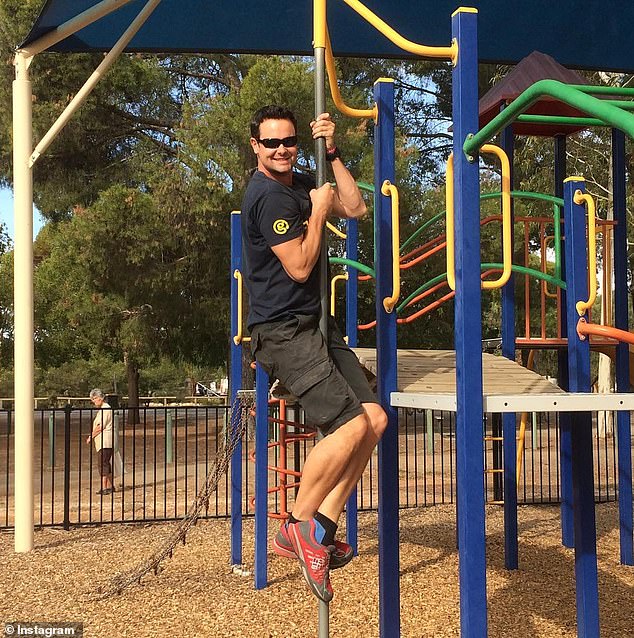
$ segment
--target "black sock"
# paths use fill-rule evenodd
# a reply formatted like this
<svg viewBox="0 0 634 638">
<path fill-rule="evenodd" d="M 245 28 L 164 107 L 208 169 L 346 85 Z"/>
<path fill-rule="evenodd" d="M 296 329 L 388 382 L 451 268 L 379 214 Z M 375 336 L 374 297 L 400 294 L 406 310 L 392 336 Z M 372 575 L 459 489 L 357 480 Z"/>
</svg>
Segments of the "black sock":
<svg viewBox="0 0 634 638">
<path fill-rule="evenodd" d="M 289 514 L 289 517 L 287 521 L 288 524 L 291 524 L 299 522 L 299 520 L 295 518 L 292 514 Z"/>
<path fill-rule="evenodd" d="M 334 545 L 335 535 L 338 527 L 336 523 L 324 515 L 319 512 L 317 512 L 314 517 L 317 522 L 324 528 L 325 532 L 324 538 L 321 541 L 323 545 L 328 546 Z"/>
</svg>

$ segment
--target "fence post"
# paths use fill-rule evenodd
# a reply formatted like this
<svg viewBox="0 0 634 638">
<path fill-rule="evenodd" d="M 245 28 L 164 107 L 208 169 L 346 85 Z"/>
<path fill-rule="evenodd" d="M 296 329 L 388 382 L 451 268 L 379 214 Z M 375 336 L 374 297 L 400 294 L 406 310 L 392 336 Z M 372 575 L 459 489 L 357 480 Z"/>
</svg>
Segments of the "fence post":
<svg viewBox="0 0 634 638">
<path fill-rule="evenodd" d="M 166 447 L 166 463 L 171 464 L 173 461 L 173 414 L 171 410 L 167 410 L 166 419 L 165 443 Z"/>
<path fill-rule="evenodd" d="M 68 403 L 64 408 L 64 484 L 63 497 L 64 501 L 63 512 L 63 526 L 64 530 L 70 530 L 70 479 L 71 447 L 71 415 L 72 407 Z"/>
<path fill-rule="evenodd" d="M 55 455 L 55 415 L 53 409 L 49 415 L 49 465 L 51 468 L 54 467 Z"/>
<path fill-rule="evenodd" d="M 425 426 L 427 442 L 427 449 L 431 451 L 433 455 L 434 448 L 434 435 L 433 412 L 430 408 L 425 411 Z"/>
</svg>

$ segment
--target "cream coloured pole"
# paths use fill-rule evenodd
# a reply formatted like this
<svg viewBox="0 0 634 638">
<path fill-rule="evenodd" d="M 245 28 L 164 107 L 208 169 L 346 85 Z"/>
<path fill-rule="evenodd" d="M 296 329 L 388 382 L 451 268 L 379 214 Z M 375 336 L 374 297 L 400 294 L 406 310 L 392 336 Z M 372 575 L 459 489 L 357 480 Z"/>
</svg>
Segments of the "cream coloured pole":
<svg viewBox="0 0 634 638">
<path fill-rule="evenodd" d="M 16 552 L 27 552 L 33 548 L 34 501 L 33 484 L 34 394 L 34 346 L 33 295 L 33 207 L 32 174 L 29 163 L 32 147 L 32 92 L 28 69 L 30 60 L 19 50 L 15 57 L 16 78 L 13 83 L 13 148 L 14 198 L 14 297 L 15 443 L 14 447 L 15 461 L 15 514 L 14 518 L 15 532 L 14 548 Z"/>
<path fill-rule="evenodd" d="M 126 47 L 162 0 L 148 0 L 144 7 L 95 70 L 69 103 L 53 125 L 38 144 L 33 152 L 29 165 L 31 167 L 46 150 L 59 133 L 85 101 L 98 83 L 118 59 Z"/>
</svg>

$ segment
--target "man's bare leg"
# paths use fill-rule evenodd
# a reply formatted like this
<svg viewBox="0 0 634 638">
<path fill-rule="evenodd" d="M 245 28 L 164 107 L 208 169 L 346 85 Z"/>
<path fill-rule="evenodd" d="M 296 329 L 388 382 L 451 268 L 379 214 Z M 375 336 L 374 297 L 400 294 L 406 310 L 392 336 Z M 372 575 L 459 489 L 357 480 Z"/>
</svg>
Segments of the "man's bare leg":
<svg viewBox="0 0 634 638">
<path fill-rule="evenodd" d="M 338 520 L 349 497 L 364 471 L 371 456 L 387 425 L 387 418 L 382 408 L 377 404 L 363 404 L 370 427 L 357 453 L 347 465 L 338 482 L 318 507 L 319 512 L 334 522 Z"/>
<path fill-rule="evenodd" d="M 383 410 L 378 404 L 364 404 L 365 413 L 345 424 L 335 432 L 321 440 L 308 457 L 304 466 L 298 495 L 292 513 L 296 519 L 305 520 L 312 517 L 317 510 L 333 521 L 337 521 L 350 494 L 359 480 L 376 445 L 385 430 L 387 419 Z M 331 445 L 323 446 L 328 440 Z M 359 422 L 363 424 L 360 428 Z"/>
<path fill-rule="evenodd" d="M 339 482 L 347 467 L 358 455 L 364 444 L 369 432 L 370 427 L 366 415 L 362 414 L 354 418 L 320 441 L 309 454 L 304 464 L 299 491 L 291 514 L 298 520 L 305 520 L 312 518 L 324 500 Z"/>
</svg>

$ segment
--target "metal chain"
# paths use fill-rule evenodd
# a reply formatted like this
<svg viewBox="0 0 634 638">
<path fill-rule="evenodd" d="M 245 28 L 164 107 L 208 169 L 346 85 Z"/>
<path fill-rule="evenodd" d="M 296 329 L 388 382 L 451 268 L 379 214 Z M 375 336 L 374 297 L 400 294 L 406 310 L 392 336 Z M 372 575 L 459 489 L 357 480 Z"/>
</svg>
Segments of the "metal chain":
<svg viewBox="0 0 634 638">
<path fill-rule="evenodd" d="M 214 463 L 195 499 L 190 506 L 187 513 L 163 545 L 150 556 L 134 568 L 115 576 L 107 586 L 99 588 L 92 597 L 99 600 L 123 593 L 124 589 L 134 583 L 140 583 L 143 576 L 151 572 L 157 575 L 162 571 L 161 563 L 166 559 L 172 557 L 174 550 L 179 543 L 185 544 L 187 532 L 194 526 L 201 515 L 208 507 L 211 495 L 216 491 L 220 478 L 227 473 L 232 455 L 247 430 L 249 419 L 255 403 L 255 393 L 251 391 L 238 391 L 232 407 L 229 430 L 225 434 L 225 441 L 218 453 Z"/>
</svg>

